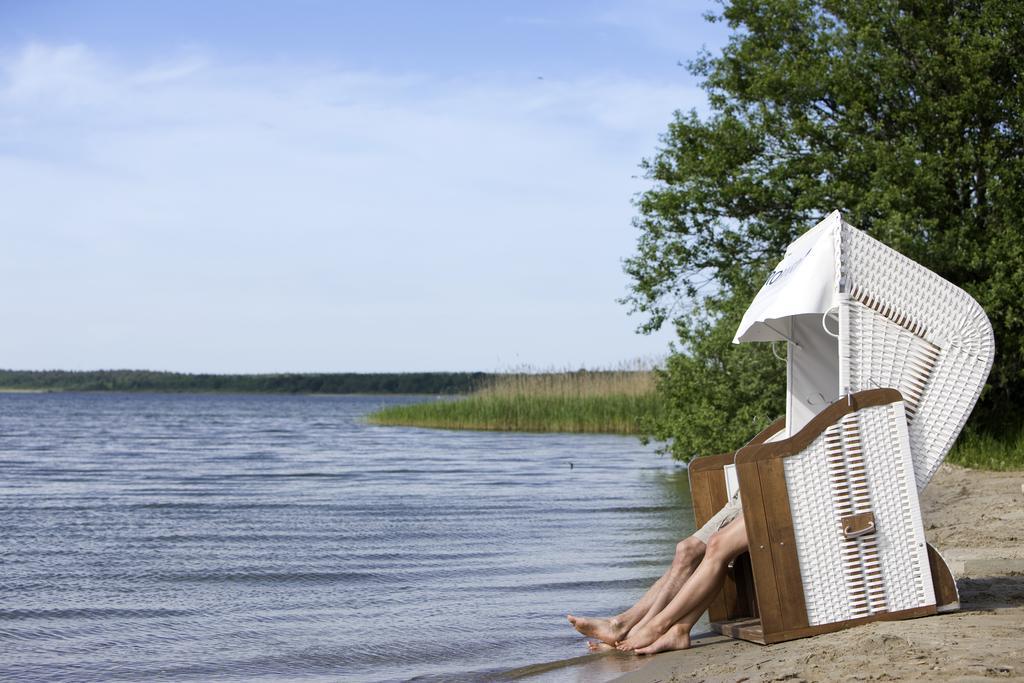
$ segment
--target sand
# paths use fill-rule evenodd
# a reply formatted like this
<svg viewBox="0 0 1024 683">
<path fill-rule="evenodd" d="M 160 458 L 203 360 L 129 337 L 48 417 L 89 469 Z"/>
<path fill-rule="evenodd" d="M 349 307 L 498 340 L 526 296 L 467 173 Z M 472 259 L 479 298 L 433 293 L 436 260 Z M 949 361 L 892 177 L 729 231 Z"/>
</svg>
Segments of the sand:
<svg viewBox="0 0 1024 683">
<path fill-rule="evenodd" d="M 956 577 L 961 599 L 960 612 L 898 622 L 880 622 L 830 634 L 765 647 L 712 635 L 696 639 L 692 649 L 647 657 L 644 667 L 615 679 L 621 683 L 643 683 L 683 681 L 831 681 L 938 680 L 973 681 L 1024 678 L 1024 478 L 1024 472 L 984 472 L 943 465 L 922 496 L 922 510 L 928 539 L 945 557 Z M 628 670 L 632 663 L 607 661 L 604 669 Z M 611 653 L 603 656 L 616 660 L 629 655 Z"/>
</svg>

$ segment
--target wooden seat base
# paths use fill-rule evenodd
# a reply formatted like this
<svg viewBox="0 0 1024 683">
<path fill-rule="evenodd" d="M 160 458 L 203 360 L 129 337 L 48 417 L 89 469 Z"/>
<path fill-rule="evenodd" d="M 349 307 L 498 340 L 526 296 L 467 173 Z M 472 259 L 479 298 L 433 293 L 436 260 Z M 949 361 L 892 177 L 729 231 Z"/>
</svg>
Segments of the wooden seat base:
<svg viewBox="0 0 1024 683">
<path fill-rule="evenodd" d="M 760 619 L 752 618 L 742 618 L 721 622 L 712 622 L 711 629 L 725 636 L 765 645 L 834 632 L 877 621 L 910 619 L 933 615 L 938 613 L 934 605 L 895 612 L 881 613 L 861 618 L 776 632 L 765 637 Z"/>
<path fill-rule="evenodd" d="M 931 576 L 935 602 L 899 611 L 869 614 L 855 619 L 811 626 L 806 613 L 802 580 L 782 460 L 794 448 L 803 449 L 807 444 L 788 441 L 768 443 L 768 439 L 784 427 L 784 418 L 770 425 L 739 452 L 695 459 L 688 466 L 696 527 L 705 524 L 728 500 L 724 466 L 735 462 L 743 497 L 750 552 L 741 554 L 728 570 L 722 589 L 707 609 L 712 629 L 725 636 L 762 644 L 767 644 L 832 632 L 875 621 L 905 619 L 959 610 L 957 588 L 949 568 L 935 549 L 927 544 L 927 568 Z M 876 389 L 858 393 L 833 404 L 815 419 L 831 425 L 848 413 L 902 401 L 898 392 L 888 389 Z M 816 434 L 813 424 L 800 433 Z"/>
<path fill-rule="evenodd" d="M 710 624 L 712 630 L 722 635 L 732 638 L 745 640 L 763 645 L 768 644 L 765 640 L 761 623 L 759 618 L 744 617 L 731 620 L 714 622 Z"/>
<path fill-rule="evenodd" d="M 712 630 L 724 636 L 764 645 L 842 630 L 874 621 L 907 619 L 957 611 L 959 607 L 959 600 L 954 579 L 945 562 L 936 550 L 929 543 L 928 551 L 934 591 L 936 598 L 936 605 L 895 612 L 882 613 L 856 619 L 815 626 L 811 626 L 774 633 L 766 637 L 763 630 L 760 618 L 747 616 L 712 622 L 710 626 Z"/>
</svg>

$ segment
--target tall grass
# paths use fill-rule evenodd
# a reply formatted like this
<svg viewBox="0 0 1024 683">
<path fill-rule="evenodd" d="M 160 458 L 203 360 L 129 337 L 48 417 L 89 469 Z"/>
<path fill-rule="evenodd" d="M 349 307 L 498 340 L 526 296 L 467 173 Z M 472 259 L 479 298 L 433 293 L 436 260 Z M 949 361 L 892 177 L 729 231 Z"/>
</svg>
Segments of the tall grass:
<svg viewBox="0 0 1024 683">
<path fill-rule="evenodd" d="M 996 435 L 988 433 L 965 432 L 957 442 L 946 461 L 959 465 L 972 468 L 1003 471 L 1024 469 L 1024 428 L 1015 432 Z"/>
<path fill-rule="evenodd" d="M 556 372 L 534 372 L 523 370 L 497 375 L 481 389 L 460 400 L 441 400 L 386 408 L 370 416 L 370 421 L 377 424 L 480 430 L 542 432 L 577 432 L 631 434 L 640 432 L 640 420 L 660 410 L 661 403 L 655 393 L 655 378 L 650 369 L 634 365 L 612 370 L 587 370 Z"/>
</svg>

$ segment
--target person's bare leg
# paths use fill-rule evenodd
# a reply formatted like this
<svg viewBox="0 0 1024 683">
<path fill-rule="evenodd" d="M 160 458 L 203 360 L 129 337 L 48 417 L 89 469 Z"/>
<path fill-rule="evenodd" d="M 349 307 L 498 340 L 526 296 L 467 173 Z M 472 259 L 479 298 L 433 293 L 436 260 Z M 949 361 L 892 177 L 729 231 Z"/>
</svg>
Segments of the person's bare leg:
<svg viewBox="0 0 1024 683">
<path fill-rule="evenodd" d="M 677 594 L 703 558 L 706 548 L 704 542 L 692 536 L 677 544 L 677 549 L 674 565 L 678 565 L 678 571 L 666 576 L 666 580 L 652 601 L 643 617 L 632 626 L 626 634 L 626 639 L 641 628 L 664 608 Z"/>
<path fill-rule="evenodd" d="M 704 558 L 679 592 L 665 608 L 629 637 L 617 645 L 618 649 L 628 651 L 650 646 L 684 617 L 691 617 L 695 612 L 698 617 L 707 607 L 723 585 L 728 563 L 748 548 L 744 521 L 742 515 L 731 522 L 723 529 L 711 537 Z M 689 630 L 693 624 L 684 624 L 687 647 Z"/>
<path fill-rule="evenodd" d="M 569 622 L 583 635 L 597 639 L 605 643 L 614 644 L 626 637 L 629 632 L 657 606 L 656 614 L 668 603 L 689 576 L 704 554 L 705 544 L 697 538 L 691 536 L 678 543 L 672 565 L 648 590 L 634 606 L 616 616 L 608 618 L 589 618 L 567 615 Z"/>
</svg>

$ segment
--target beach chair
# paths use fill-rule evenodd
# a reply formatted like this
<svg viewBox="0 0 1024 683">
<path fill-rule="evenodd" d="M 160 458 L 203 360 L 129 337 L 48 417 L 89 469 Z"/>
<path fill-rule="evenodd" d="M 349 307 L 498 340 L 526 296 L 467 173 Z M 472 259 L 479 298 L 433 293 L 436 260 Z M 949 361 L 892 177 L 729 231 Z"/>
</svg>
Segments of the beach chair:
<svg viewBox="0 0 1024 683">
<path fill-rule="evenodd" d="M 787 344 L 786 414 L 737 452 L 695 459 L 689 466 L 696 523 L 707 521 L 738 485 L 742 498 L 750 551 L 735 561 L 723 590 L 708 610 L 713 629 L 725 635 L 766 644 L 838 630 L 875 620 L 911 618 L 959 608 L 956 585 L 944 560 L 925 540 L 918 497 L 950 450 L 980 395 L 994 359 L 993 329 L 981 307 L 966 292 L 843 221 L 836 211 L 792 243 L 750 306 L 733 343 L 756 341 Z"/>
</svg>

